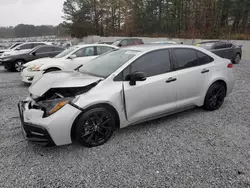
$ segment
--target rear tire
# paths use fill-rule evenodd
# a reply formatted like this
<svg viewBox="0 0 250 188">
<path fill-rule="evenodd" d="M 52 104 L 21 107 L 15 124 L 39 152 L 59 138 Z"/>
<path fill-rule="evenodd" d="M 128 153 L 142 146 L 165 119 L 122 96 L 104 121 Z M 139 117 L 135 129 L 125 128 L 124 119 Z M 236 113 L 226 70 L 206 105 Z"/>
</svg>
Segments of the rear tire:
<svg viewBox="0 0 250 188">
<path fill-rule="evenodd" d="M 239 64 L 241 60 L 241 55 L 238 53 L 237 53 L 234 58 L 233 63 L 235 64 Z"/>
<path fill-rule="evenodd" d="M 204 105 L 204 109 L 210 111 L 218 110 L 223 104 L 226 96 L 226 88 L 224 84 L 219 82 L 215 82 L 208 90 L 205 98 Z"/>
<path fill-rule="evenodd" d="M 115 117 L 113 113 L 111 111 L 104 107 L 100 106 L 101 107 L 95 107 L 91 108 L 81 115 L 76 125 L 76 138 L 79 143 L 84 146 L 89 147 L 94 147 L 102 145 L 108 141 L 111 137 L 115 129 Z"/>
</svg>

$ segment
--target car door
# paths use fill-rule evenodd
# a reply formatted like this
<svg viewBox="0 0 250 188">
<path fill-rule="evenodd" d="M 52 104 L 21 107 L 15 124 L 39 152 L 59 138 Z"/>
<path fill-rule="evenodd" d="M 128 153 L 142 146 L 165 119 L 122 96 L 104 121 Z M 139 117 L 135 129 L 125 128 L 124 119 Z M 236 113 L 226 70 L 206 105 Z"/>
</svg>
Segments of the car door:
<svg viewBox="0 0 250 188">
<path fill-rule="evenodd" d="M 42 46 L 44 47 L 39 47 L 36 51 L 36 56 L 35 54 L 36 59 L 38 59 L 48 57 L 53 57 L 54 55 L 53 56 L 54 51 L 53 47 L 49 46 Z"/>
<path fill-rule="evenodd" d="M 79 49 L 71 55 L 75 55 L 75 58 L 71 59 L 68 59 L 67 64 L 65 65 L 67 69 L 74 69 L 81 65 L 84 65 L 85 64 L 96 57 L 95 52 L 94 46 L 90 46 L 88 47 L 84 47 L 80 49 Z"/>
<path fill-rule="evenodd" d="M 137 82 L 136 81 L 136 85 L 132 85 L 132 87 L 128 81 L 123 81 L 124 94 L 125 98 L 125 104 L 127 116 L 128 121 L 132 122 L 136 122 L 145 119 L 153 117 L 169 111 L 172 111 L 176 109 L 176 99 L 177 89 L 176 84 L 173 79 L 171 82 L 169 81 L 173 75 L 171 63 L 170 58 L 171 60 L 169 51 L 165 49 L 151 52 L 140 57 L 124 70 L 123 74 L 124 76 L 123 80 L 125 80 L 126 76 L 132 73 L 137 71 L 144 72 L 147 78 L 145 81 Z"/>
<path fill-rule="evenodd" d="M 194 49 L 177 48 L 172 50 L 175 62 L 175 78 L 177 79 L 176 83 L 178 88 L 177 93 L 177 100 L 176 104 L 178 109 L 183 108 L 194 105 L 197 105 L 203 102 L 204 98 L 204 93 L 206 93 L 206 89 L 208 84 L 209 79 L 211 75 L 213 58 L 208 56 L 202 52 L 194 50 Z"/>
</svg>

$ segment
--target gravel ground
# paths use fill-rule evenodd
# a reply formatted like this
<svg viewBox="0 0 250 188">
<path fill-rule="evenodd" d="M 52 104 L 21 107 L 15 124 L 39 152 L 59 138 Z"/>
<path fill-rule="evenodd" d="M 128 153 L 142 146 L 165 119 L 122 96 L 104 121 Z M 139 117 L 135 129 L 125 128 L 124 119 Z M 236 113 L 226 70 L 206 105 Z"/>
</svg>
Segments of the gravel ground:
<svg viewBox="0 0 250 188">
<path fill-rule="evenodd" d="M 17 107 L 17 102 L 24 99 L 28 93 L 28 88 L 21 83 L 19 74 L 7 72 L 0 65 L 0 187 L 91 187 L 95 188 L 108 187 L 218 187 L 250 187 L 250 85 L 250 61 L 244 61 L 235 67 L 236 85 L 234 91 L 220 110 L 213 112 L 207 112 L 201 109 L 195 109 L 135 126 L 130 127 L 117 131 L 110 141 L 102 146 L 90 149 L 82 147 L 76 143 L 68 146 L 46 148 L 27 142 L 22 136 Z"/>
</svg>

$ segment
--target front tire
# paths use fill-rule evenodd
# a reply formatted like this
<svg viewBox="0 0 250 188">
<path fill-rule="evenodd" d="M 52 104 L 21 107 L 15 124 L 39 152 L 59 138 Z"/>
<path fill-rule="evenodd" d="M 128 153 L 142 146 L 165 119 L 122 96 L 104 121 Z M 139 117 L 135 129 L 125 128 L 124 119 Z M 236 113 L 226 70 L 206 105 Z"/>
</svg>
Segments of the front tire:
<svg viewBox="0 0 250 188">
<path fill-rule="evenodd" d="M 43 73 L 45 74 L 50 72 L 59 71 L 61 70 L 57 68 L 50 68 L 48 69 Z"/>
<path fill-rule="evenodd" d="M 223 104 L 226 96 L 226 88 L 224 84 L 219 82 L 215 82 L 208 90 L 205 98 L 204 105 L 204 109 L 210 111 L 218 110 Z"/>
<path fill-rule="evenodd" d="M 113 113 L 109 110 L 103 107 L 95 107 L 91 109 L 90 109 L 81 116 L 77 123 L 76 128 L 76 138 L 81 145 L 88 147 L 94 147 L 102 145 L 108 141 L 111 137 L 115 129 L 115 117 Z"/>
<path fill-rule="evenodd" d="M 21 72 L 22 68 L 22 66 L 25 62 L 22 60 L 18 60 L 14 62 L 14 64 L 13 71 L 17 72 Z"/>
</svg>

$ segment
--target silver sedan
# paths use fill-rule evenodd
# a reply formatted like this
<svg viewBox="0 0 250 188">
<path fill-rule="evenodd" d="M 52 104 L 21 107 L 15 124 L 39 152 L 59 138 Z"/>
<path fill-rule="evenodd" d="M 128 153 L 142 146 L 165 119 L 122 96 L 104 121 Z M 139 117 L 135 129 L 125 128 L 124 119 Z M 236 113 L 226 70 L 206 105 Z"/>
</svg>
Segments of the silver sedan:
<svg viewBox="0 0 250 188">
<path fill-rule="evenodd" d="M 135 124 L 178 112 L 191 108 L 203 106 L 207 110 L 217 110 L 222 106 L 225 98 L 232 92 L 234 83 L 233 72 L 233 66 L 229 60 L 221 58 L 214 54 L 204 49 L 195 46 L 175 45 L 142 45 L 116 49 L 100 56 L 74 71 L 48 73 L 31 85 L 29 89 L 30 95 L 26 100 L 19 103 L 19 109 L 24 136 L 29 140 L 44 145 L 63 145 L 72 143 L 72 139 L 76 139 L 83 145 L 89 147 L 101 145 L 108 141 L 111 137 L 115 129 L 123 128 L 129 125 Z"/>
</svg>

